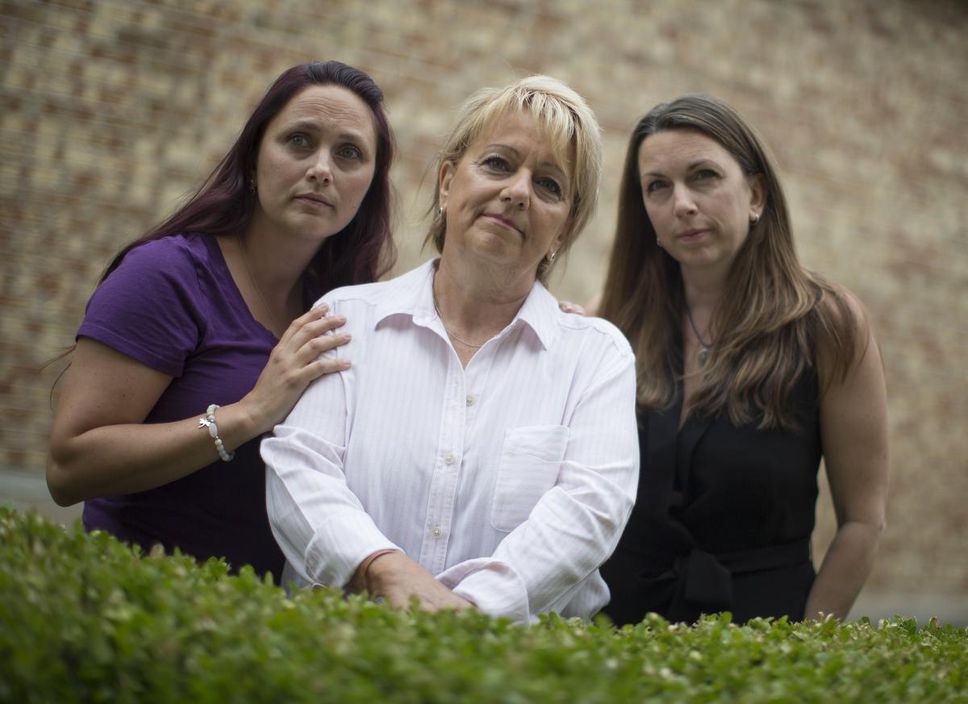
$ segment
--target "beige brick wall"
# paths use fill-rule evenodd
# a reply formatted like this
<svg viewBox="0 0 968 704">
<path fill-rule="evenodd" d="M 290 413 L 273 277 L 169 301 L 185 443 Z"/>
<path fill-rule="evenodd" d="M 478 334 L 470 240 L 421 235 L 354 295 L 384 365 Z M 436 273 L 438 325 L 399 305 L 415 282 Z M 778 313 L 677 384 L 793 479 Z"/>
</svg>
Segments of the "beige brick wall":
<svg viewBox="0 0 968 704">
<path fill-rule="evenodd" d="M 887 531 L 869 591 L 967 595 L 968 397 L 968 105 L 968 7 L 956 1 L 855 0 L 842 3 L 736 0 L 423 2 L 218 1 L 64 0 L 1 0 L 0 223 L 0 468 L 41 475 L 50 420 L 49 392 L 57 369 L 42 366 L 70 344 L 94 282 L 112 252 L 166 213 L 211 169 L 270 80 L 287 65 L 314 58 L 336 58 L 368 70 L 384 88 L 402 154 L 393 173 L 399 197 L 400 271 L 420 261 L 428 165 L 460 101 L 474 89 L 539 71 L 562 78 L 586 96 L 605 128 L 606 170 L 601 209 L 552 286 L 561 296 L 582 302 L 601 287 L 614 216 L 614 199 L 625 142 L 632 123 L 653 104 L 693 90 L 720 94 L 748 116 L 774 148 L 788 191 L 803 261 L 860 294 L 879 331 L 890 387 L 893 486 Z M 832 533 L 832 513 L 825 497 L 820 507 L 819 553 Z"/>
</svg>

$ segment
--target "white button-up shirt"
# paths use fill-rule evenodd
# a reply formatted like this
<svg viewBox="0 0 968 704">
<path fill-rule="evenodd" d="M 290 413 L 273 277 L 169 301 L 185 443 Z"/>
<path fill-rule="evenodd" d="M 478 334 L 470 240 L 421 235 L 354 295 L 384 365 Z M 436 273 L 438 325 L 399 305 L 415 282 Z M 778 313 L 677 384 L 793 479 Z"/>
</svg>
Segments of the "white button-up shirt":
<svg viewBox="0 0 968 704">
<path fill-rule="evenodd" d="M 634 355 L 622 334 L 607 321 L 560 312 L 554 298 L 537 282 L 513 321 L 463 367 L 434 308 L 432 295 L 433 261 L 394 280 L 334 290 L 323 298 L 334 314 L 345 314 L 352 342 L 331 353 L 353 360 L 350 370 L 314 381 L 288 417 L 261 446 L 267 469 L 267 502 L 272 529 L 288 561 L 287 575 L 299 584 L 345 585 L 365 557 L 380 549 L 399 548 L 456 593 L 488 613 L 528 622 L 539 612 L 555 611 L 567 616 L 591 616 L 608 601 L 608 590 L 596 569 L 616 546 L 636 496 L 639 459 L 635 413 Z"/>
</svg>

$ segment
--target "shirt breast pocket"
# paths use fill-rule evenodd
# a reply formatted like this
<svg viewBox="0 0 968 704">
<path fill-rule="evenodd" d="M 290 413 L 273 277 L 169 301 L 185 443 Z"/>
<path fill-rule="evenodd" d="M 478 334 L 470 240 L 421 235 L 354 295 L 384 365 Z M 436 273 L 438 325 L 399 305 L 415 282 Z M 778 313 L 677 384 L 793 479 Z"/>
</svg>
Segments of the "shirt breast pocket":
<svg viewBox="0 0 968 704">
<path fill-rule="evenodd" d="M 510 428 L 506 430 L 498 466 L 495 489 L 491 509 L 491 524 L 497 531 L 509 532 L 526 520 L 541 497 L 556 484 L 569 437 L 569 430 L 566 426 L 547 425 Z"/>
</svg>

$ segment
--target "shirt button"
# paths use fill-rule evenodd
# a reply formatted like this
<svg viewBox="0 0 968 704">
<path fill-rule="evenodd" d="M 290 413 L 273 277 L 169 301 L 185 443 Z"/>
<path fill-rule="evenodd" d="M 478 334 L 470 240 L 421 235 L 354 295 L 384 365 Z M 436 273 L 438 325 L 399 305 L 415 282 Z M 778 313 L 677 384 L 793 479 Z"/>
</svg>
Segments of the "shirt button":
<svg viewBox="0 0 968 704">
<path fill-rule="evenodd" d="M 456 461 L 456 456 L 452 453 L 448 453 L 444 458 L 445 464 L 449 465 L 453 465 Z"/>
<path fill-rule="evenodd" d="M 477 399 L 474 395 L 467 395 L 466 400 L 466 406 L 470 407 L 474 405 L 475 404 Z"/>
<path fill-rule="evenodd" d="M 438 526 L 435 526 L 432 530 L 433 535 L 436 537 L 440 537 L 442 533 L 442 529 Z"/>
</svg>

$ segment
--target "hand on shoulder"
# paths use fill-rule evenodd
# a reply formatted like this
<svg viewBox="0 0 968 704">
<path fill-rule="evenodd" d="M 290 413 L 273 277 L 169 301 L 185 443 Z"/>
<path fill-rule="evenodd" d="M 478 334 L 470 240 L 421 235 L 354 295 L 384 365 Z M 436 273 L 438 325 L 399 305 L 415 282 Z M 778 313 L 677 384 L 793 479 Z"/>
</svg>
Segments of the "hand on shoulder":
<svg viewBox="0 0 968 704">
<path fill-rule="evenodd" d="M 563 312 L 576 314 L 591 317 L 596 316 L 601 302 L 601 294 L 597 294 L 583 306 L 580 304 L 563 300 L 559 302 L 559 307 Z"/>
</svg>

